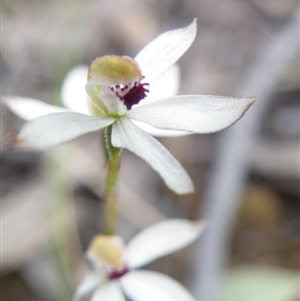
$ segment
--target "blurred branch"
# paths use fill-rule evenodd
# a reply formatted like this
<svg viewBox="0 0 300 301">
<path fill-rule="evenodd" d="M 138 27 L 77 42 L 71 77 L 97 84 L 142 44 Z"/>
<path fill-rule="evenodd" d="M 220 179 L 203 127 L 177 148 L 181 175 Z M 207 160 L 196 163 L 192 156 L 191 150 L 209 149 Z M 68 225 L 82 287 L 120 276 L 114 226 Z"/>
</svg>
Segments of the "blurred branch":
<svg viewBox="0 0 300 301">
<path fill-rule="evenodd" d="M 261 141 L 256 144 L 253 153 L 252 168 L 260 174 L 267 177 L 271 179 L 275 177 L 281 180 L 287 179 L 289 182 L 291 178 L 299 181 L 300 174 L 299 173 L 299 147 L 300 149 L 299 141 L 288 141 L 290 142 L 282 141 Z"/>
<path fill-rule="evenodd" d="M 244 189 L 246 177 L 250 166 L 250 160 L 264 116 L 271 100 L 271 96 L 277 84 L 282 73 L 287 66 L 298 54 L 299 30 L 298 11 L 296 17 L 277 34 L 272 42 L 267 44 L 264 42 L 256 60 L 249 71 L 237 94 L 241 96 L 257 96 L 257 101 L 241 120 L 229 130 L 225 131 L 220 141 L 219 146 L 220 151 L 216 159 L 211 180 L 204 199 L 204 216 L 209 222 L 209 226 L 201 242 L 194 248 L 194 268 L 192 278 L 193 283 L 192 289 L 197 300 L 213 301 L 217 300 L 229 254 L 229 246 L 233 224 L 233 219 L 239 206 L 240 199 Z"/>
</svg>

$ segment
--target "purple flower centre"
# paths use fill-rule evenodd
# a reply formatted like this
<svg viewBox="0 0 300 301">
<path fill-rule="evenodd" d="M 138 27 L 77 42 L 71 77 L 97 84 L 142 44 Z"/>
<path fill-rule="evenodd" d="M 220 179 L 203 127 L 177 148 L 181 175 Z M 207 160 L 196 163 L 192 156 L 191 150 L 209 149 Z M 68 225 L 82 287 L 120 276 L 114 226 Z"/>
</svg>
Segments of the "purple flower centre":
<svg viewBox="0 0 300 301">
<path fill-rule="evenodd" d="M 127 273 L 130 270 L 126 267 L 125 267 L 121 270 L 115 270 L 111 271 L 108 275 L 109 280 L 114 280 L 118 279 Z"/>
<path fill-rule="evenodd" d="M 115 93 L 115 95 L 119 97 L 119 99 L 123 101 L 124 104 L 129 111 L 133 105 L 137 104 L 148 95 L 145 94 L 149 92 L 150 91 L 144 87 L 150 85 L 146 83 L 135 82 L 133 83 L 129 85 L 117 85 L 113 87 L 110 87 L 110 90 Z"/>
</svg>

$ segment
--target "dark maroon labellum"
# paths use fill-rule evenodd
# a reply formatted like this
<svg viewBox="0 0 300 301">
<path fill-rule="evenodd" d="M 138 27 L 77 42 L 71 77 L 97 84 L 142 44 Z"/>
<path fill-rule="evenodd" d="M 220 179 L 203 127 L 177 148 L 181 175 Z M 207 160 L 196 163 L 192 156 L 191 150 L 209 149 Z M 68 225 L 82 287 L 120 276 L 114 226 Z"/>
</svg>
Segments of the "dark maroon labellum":
<svg viewBox="0 0 300 301">
<path fill-rule="evenodd" d="M 123 101 L 124 104 L 128 110 L 134 105 L 139 103 L 140 101 L 146 97 L 149 90 L 144 87 L 150 85 L 146 83 L 135 82 L 132 84 L 123 86 L 117 85 L 113 87 L 110 87 L 111 91 L 115 93 L 115 95 L 119 97 L 119 99 Z"/>
<path fill-rule="evenodd" d="M 132 89 L 129 90 L 127 94 L 126 94 L 121 98 L 123 101 L 125 105 L 128 110 L 131 109 L 132 106 L 139 103 L 139 102 L 147 96 L 146 93 L 150 91 L 144 87 L 149 84 L 145 83 L 135 83 L 135 84 Z"/>
<path fill-rule="evenodd" d="M 108 276 L 109 280 L 114 280 L 118 279 L 127 273 L 129 270 L 126 266 L 125 268 L 119 271 L 117 270 L 115 270 L 109 273 Z"/>
</svg>

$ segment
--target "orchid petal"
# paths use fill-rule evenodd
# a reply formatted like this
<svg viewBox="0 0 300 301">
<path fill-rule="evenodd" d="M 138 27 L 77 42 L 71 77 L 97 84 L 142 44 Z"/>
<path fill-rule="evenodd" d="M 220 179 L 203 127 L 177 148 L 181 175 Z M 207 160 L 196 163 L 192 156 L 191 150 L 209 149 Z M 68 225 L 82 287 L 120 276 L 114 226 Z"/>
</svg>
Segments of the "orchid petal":
<svg viewBox="0 0 300 301">
<path fill-rule="evenodd" d="M 112 134 L 112 144 L 116 147 L 123 147 L 128 149 L 146 161 L 155 170 L 159 173 L 164 180 L 166 184 L 170 189 L 179 194 L 184 194 L 193 192 L 193 185 L 189 176 L 180 164 L 159 142 L 142 130 L 133 124 L 130 120 L 124 117 L 117 120 L 113 127 Z"/>
<path fill-rule="evenodd" d="M 12 96 L 3 96 L 3 101 L 9 108 L 12 112 L 21 118 L 28 121 L 48 114 L 62 112 L 66 112 L 67 110 L 65 108 L 51 105 L 36 99 L 32 98 Z"/>
<path fill-rule="evenodd" d="M 85 86 L 87 82 L 88 67 L 83 65 L 74 68 L 69 71 L 64 80 L 61 91 L 61 96 L 62 102 L 66 108 L 68 108 L 72 111 L 88 115 L 92 115 L 89 106 L 89 98 L 87 92 L 86 94 Z"/>
<path fill-rule="evenodd" d="M 197 133 L 210 133 L 219 131 L 228 127 L 241 118 L 255 100 L 254 98 L 237 98 L 206 95 L 183 95 L 161 100 L 147 105 L 132 109 L 128 114 L 129 118 L 150 124 L 151 125 L 162 129 L 179 130 Z"/>
<path fill-rule="evenodd" d="M 196 19 L 187 27 L 168 31 L 160 35 L 143 48 L 137 55 L 135 58 L 141 68 L 142 72 L 145 77 L 147 82 L 151 85 L 171 66 L 183 55 L 190 46 L 194 40 L 196 35 L 197 28 Z"/>
<path fill-rule="evenodd" d="M 180 83 L 180 69 L 178 64 L 174 64 L 152 85 L 149 88 L 149 93 L 145 99 L 141 101 L 138 105 L 133 107 L 138 107 L 152 102 L 161 99 L 173 96 L 178 94 Z M 178 136 L 189 135 L 189 133 L 181 131 L 164 130 L 153 127 L 151 125 L 139 122 L 140 121 L 133 121 L 133 123 L 148 133 L 154 136 L 165 136 L 163 137 Z"/>
<path fill-rule="evenodd" d="M 174 137 L 190 135 L 192 133 L 183 131 L 168 130 L 164 130 L 157 128 L 154 127 L 149 124 L 145 123 L 135 120 L 131 120 L 133 123 L 143 130 L 149 134 L 153 136 L 160 137 Z"/>
<path fill-rule="evenodd" d="M 130 298 L 135 301 L 196 301 L 190 293 L 179 283 L 173 279 L 166 275 L 160 273 L 149 271 L 142 271 L 134 271 L 127 274 L 121 278 L 120 282 L 123 289 L 126 295 Z"/>
<path fill-rule="evenodd" d="M 109 87 L 101 87 L 99 91 L 99 94 L 102 101 L 104 105 L 110 114 L 115 114 L 122 115 L 126 113 L 127 111 L 127 109 L 123 102 L 124 101 L 121 101 L 119 97 L 116 96 L 114 92 L 111 91 Z"/>
<path fill-rule="evenodd" d="M 126 301 L 125 298 L 122 293 L 118 283 L 114 282 L 112 282 L 105 284 L 105 285 L 97 290 L 93 295 L 91 299 L 91 301 Z"/>
<path fill-rule="evenodd" d="M 146 98 L 141 101 L 138 105 L 137 105 L 133 107 L 138 107 L 158 100 L 174 96 L 178 94 L 180 85 L 180 69 L 178 64 L 174 64 L 152 85 L 148 86 L 149 92 Z"/>
<path fill-rule="evenodd" d="M 138 268 L 162 256 L 172 253 L 185 247 L 197 239 L 202 232 L 205 226 L 205 222 L 193 222 L 182 219 L 174 219 L 158 223 L 145 229 L 135 236 L 127 245 L 125 251 L 124 260 L 130 269 L 134 269 Z"/>
<path fill-rule="evenodd" d="M 24 147 L 39 149 L 47 148 L 66 142 L 86 133 L 98 130 L 107 126 L 114 122 L 114 118 L 102 118 L 80 114 L 78 113 L 68 112 L 66 113 L 59 113 L 47 115 L 33 120 L 27 123 L 21 130 L 19 134 L 15 139 L 17 144 Z"/>
<path fill-rule="evenodd" d="M 93 290 L 98 286 L 102 284 L 104 280 L 104 278 L 101 279 L 99 275 L 95 274 L 88 274 L 84 279 L 79 285 L 76 291 L 72 300 L 75 301 L 79 301 L 81 297 L 87 294 Z"/>
</svg>

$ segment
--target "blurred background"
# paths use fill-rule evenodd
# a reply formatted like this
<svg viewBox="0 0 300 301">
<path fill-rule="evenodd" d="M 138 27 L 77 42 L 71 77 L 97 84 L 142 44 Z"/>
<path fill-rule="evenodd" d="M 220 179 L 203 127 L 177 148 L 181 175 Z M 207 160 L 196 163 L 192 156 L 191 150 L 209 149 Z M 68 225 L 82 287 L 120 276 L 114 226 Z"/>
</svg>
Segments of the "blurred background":
<svg viewBox="0 0 300 301">
<path fill-rule="evenodd" d="M 299 301 L 299 266 L 300 262 L 299 221 L 299 110 L 299 22 L 295 17 L 299 16 L 299 4 L 297 0 L 154 0 L 150 1 L 120 0 L 47 0 L 2 0 L 1 82 L 3 95 L 15 95 L 33 97 L 55 105 L 60 105 L 60 90 L 64 77 L 71 68 L 82 64 L 89 65 L 96 57 L 109 54 L 134 56 L 145 45 L 160 33 L 170 29 L 187 26 L 195 16 L 198 20 L 198 32 L 195 42 L 179 62 L 181 69 L 181 94 L 209 94 L 235 96 L 257 96 L 257 102 L 240 122 L 222 133 L 159 139 L 183 165 L 191 176 L 196 188 L 196 194 L 179 197 L 171 193 L 164 185 L 160 177 L 144 162 L 126 150 L 123 154 L 118 190 L 120 210 L 119 232 L 127 241 L 143 228 L 167 218 L 209 219 L 210 225 L 204 236 L 193 246 L 152 263 L 148 268 L 168 274 L 187 286 L 199 301 Z M 2 220 L 1 301 L 35 301 L 70 300 L 74 290 L 89 267 L 82 256 L 92 237 L 102 231 L 102 200 L 105 165 L 103 152 L 98 133 L 91 133 L 67 144 L 43 153 L 15 150 L 12 139 L 24 122 L 1 104 L 1 216 Z"/>
</svg>

